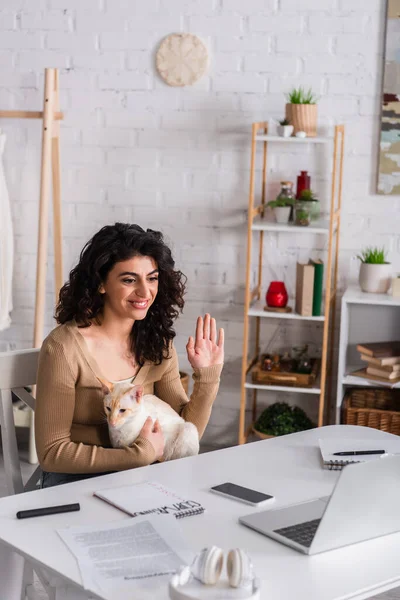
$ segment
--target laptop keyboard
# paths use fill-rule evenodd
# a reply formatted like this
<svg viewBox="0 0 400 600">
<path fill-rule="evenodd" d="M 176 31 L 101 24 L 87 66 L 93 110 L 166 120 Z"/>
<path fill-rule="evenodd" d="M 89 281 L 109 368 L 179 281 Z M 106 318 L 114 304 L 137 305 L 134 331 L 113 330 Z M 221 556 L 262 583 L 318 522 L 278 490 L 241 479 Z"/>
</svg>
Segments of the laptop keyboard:
<svg viewBox="0 0 400 600">
<path fill-rule="evenodd" d="M 312 541 L 314 537 L 318 527 L 321 519 L 315 519 L 310 521 L 279 529 L 273 531 L 279 534 L 306 547 L 310 547 Z"/>
</svg>

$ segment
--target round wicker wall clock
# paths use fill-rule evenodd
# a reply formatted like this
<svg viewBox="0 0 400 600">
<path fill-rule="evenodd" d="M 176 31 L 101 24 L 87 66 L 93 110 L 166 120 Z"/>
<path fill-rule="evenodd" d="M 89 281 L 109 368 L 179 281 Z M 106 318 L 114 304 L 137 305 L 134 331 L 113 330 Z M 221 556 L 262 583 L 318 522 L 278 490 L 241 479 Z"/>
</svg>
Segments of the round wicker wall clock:
<svg viewBox="0 0 400 600">
<path fill-rule="evenodd" d="M 159 73 L 163 80 L 170 86 L 181 86 L 192 85 L 201 78 L 206 71 L 208 64 L 208 54 L 206 46 L 196 35 L 184 33 L 174 34 L 167 36 L 161 43 L 156 56 L 156 66 Z"/>
</svg>

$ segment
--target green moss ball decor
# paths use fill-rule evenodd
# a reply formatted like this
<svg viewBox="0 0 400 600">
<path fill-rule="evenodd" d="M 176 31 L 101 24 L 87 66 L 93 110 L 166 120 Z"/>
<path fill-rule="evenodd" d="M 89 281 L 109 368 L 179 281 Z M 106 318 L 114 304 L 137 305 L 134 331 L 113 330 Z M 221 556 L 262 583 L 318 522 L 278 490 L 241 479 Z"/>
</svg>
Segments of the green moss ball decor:
<svg viewBox="0 0 400 600">
<path fill-rule="evenodd" d="M 282 401 L 271 405 L 262 412 L 255 424 L 255 429 L 263 434 L 277 436 L 284 435 L 314 428 L 315 424 L 311 421 L 303 410 L 296 406 L 292 407 Z"/>
</svg>

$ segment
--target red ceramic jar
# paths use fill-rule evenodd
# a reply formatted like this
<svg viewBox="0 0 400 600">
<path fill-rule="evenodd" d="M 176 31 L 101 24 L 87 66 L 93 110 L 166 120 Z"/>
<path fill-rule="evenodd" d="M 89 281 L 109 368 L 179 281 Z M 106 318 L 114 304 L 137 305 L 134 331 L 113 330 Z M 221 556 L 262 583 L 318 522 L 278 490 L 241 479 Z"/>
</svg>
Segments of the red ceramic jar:
<svg viewBox="0 0 400 600">
<path fill-rule="evenodd" d="M 286 288 L 284 282 L 278 281 L 274 281 L 270 283 L 266 296 L 266 300 L 267 306 L 277 308 L 282 308 L 286 307 L 288 300 L 288 296 Z"/>
</svg>

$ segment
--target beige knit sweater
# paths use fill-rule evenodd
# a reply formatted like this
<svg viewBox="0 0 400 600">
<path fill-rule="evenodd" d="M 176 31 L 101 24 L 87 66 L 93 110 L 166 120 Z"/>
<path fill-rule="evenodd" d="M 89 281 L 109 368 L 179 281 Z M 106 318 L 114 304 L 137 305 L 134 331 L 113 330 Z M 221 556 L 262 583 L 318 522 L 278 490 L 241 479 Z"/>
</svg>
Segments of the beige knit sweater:
<svg viewBox="0 0 400 600">
<path fill-rule="evenodd" d="M 96 362 L 89 352 L 85 340 L 75 322 L 71 321 L 54 329 L 45 340 L 40 351 L 36 393 L 35 432 L 37 451 L 41 467 L 46 471 L 64 473 L 97 473 L 123 470 L 148 465 L 155 461 L 155 451 L 150 442 L 139 436 L 133 446 L 122 449 L 111 448 L 103 405 L 103 395 L 98 377 L 103 377 Z M 157 366 L 147 360 L 135 377 L 135 384 L 143 385 L 145 394 L 153 393 L 166 402 L 187 421 L 195 423 L 201 437 L 208 423 L 212 406 L 218 391 L 222 365 L 198 369 L 193 373 L 194 385 L 193 393 L 189 401 L 181 384 L 176 349 L 171 345 L 171 357 Z"/>
</svg>

